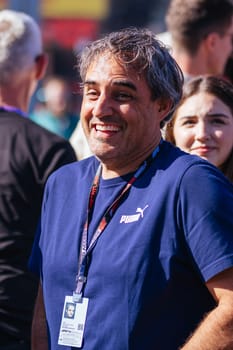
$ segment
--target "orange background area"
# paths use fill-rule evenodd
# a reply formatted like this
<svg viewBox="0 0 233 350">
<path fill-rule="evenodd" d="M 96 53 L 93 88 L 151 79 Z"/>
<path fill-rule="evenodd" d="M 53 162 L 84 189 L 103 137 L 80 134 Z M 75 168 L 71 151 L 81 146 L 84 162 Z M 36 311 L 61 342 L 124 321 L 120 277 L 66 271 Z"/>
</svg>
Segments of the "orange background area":
<svg viewBox="0 0 233 350">
<path fill-rule="evenodd" d="M 109 0 L 39 0 L 39 9 L 41 21 L 41 27 L 45 44 L 56 42 L 68 48 L 73 48 L 80 40 L 80 45 L 87 40 L 95 39 L 99 29 L 100 21 L 107 17 L 109 9 Z M 9 0 L 0 0 L 0 9 L 9 8 Z"/>
<path fill-rule="evenodd" d="M 107 14 L 108 10 L 108 6 L 109 0 L 41 0 L 41 4 L 40 6 L 41 10 L 41 14 L 43 17 L 62 18 L 67 18 L 71 17 L 72 18 L 76 17 L 81 18 L 90 18 L 98 20 L 104 18 Z"/>
<path fill-rule="evenodd" d="M 99 30 L 99 22 L 107 16 L 108 10 L 109 0 L 42 0 L 40 6 L 41 18 L 43 19 L 42 24 L 42 30 L 45 43 L 56 41 L 60 42 L 64 47 L 73 47 L 78 44 L 79 46 L 86 40 L 91 40 L 95 38 Z"/>
<path fill-rule="evenodd" d="M 95 39 L 99 29 L 99 22 L 107 16 L 108 10 L 109 0 L 41 0 L 40 8 L 41 16 L 43 20 L 42 25 L 42 30 L 45 43 L 56 41 L 67 47 L 72 47 L 85 41 Z"/>
<path fill-rule="evenodd" d="M 7 7 L 7 0 L 0 0 L 0 9 L 3 9 Z"/>
</svg>

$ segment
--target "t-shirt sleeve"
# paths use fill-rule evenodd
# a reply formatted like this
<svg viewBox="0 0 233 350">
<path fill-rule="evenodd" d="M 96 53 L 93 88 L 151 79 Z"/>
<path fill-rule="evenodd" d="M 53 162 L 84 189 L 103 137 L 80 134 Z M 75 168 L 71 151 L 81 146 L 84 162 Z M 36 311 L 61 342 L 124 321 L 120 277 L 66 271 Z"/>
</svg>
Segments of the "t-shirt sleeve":
<svg viewBox="0 0 233 350">
<path fill-rule="evenodd" d="M 40 247 L 40 242 L 42 230 L 42 219 L 46 201 L 47 196 L 48 198 L 48 194 L 49 180 L 46 184 L 43 198 L 41 215 L 38 222 L 33 243 L 30 256 L 28 263 L 28 267 L 30 271 L 31 271 L 37 275 L 42 279 L 42 255 Z"/>
<path fill-rule="evenodd" d="M 182 179 L 180 184 L 178 214 L 180 224 L 184 233 L 188 248 L 195 264 L 205 282 L 206 281 L 226 269 L 233 266 L 233 186 L 217 169 L 207 163 L 196 166 L 194 165 L 187 170 Z"/>
</svg>

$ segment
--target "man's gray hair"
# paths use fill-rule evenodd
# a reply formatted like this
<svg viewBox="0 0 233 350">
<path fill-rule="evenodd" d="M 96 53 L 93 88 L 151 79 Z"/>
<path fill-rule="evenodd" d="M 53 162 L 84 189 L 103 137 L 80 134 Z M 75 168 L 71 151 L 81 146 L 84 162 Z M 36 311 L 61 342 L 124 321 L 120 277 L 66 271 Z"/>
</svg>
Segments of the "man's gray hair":
<svg viewBox="0 0 233 350">
<path fill-rule="evenodd" d="M 14 75 L 31 67 L 36 58 L 42 53 L 42 41 L 40 29 L 38 25 L 34 19 L 25 13 L 11 10 L 2 10 L 0 13 L 0 84 L 6 84 L 14 79 Z"/>
<path fill-rule="evenodd" d="M 151 92 L 151 96 L 154 100 L 159 98 L 171 100 L 171 110 L 169 114 L 166 118 L 167 121 L 182 96 L 183 76 L 181 70 L 169 52 L 169 49 L 162 44 L 150 30 L 146 29 L 128 28 L 122 30 L 108 34 L 102 38 L 91 43 L 84 48 L 79 59 L 79 70 L 82 81 L 84 81 L 88 69 L 95 59 L 104 54 L 110 54 L 127 70 L 135 70 L 138 74 L 142 74 L 145 78 Z"/>
</svg>

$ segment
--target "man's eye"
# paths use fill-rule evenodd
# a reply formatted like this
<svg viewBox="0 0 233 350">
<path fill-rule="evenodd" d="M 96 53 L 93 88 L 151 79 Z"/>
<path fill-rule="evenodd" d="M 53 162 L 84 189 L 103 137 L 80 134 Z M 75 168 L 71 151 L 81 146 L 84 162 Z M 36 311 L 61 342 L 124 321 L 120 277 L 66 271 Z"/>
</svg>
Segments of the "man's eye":
<svg viewBox="0 0 233 350">
<path fill-rule="evenodd" d="M 132 97 L 129 93 L 121 92 L 119 92 L 115 94 L 115 98 L 121 101 L 127 101 L 133 98 Z"/>
<path fill-rule="evenodd" d="M 90 98 L 96 98 L 97 96 L 98 95 L 96 90 L 86 90 L 88 91 L 84 91 L 84 95 L 89 97 Z"/>
<path fill-rule="evenodd" d="M 98 93 L 94 90 L 88 90 L 87 92 L 86 90 L 86 95 L 95 95 Z"/>
</svg>

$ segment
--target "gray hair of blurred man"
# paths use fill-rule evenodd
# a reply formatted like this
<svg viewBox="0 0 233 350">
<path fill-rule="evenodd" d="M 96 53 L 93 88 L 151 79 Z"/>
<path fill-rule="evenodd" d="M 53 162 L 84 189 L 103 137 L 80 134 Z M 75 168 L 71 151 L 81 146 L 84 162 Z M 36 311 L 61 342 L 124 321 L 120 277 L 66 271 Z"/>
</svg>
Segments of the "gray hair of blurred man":
<svg viewBox="0 0 233 350">
<path fill-rule="evenodd" d="M 119 31 L 110 33 L 86 46 L 78 58 L 78 67 L 82 81 L 84 82 L 87 71 L 95 59 L 106 54 L 115 58 L 117 62 L 123 66 L 127 70 L 135 71 L 136 74 L 143 74 L 146 81 L 151 92 L 151 96 L 152 100 L 161 99 L 170 100 L 171 104 L 171 109 L 168 114 L 162 122 L 161 127 L 169 120 L 174 110 L 182 95 L 183 79 L 183 75 L 181 70 L 169 52 L 169 49 L 161 42 L 157 39 L 155 34 L 147 29 L 127 28 Z"/>
<path fill-rule="evenodd" d="M 2 10 L 0 13 L 0 84 L 6 84 L 12 80 L 14 75 L 23 72 L 33 65 L 33 64 L 42 52 L 42 39 L 40 29 L 38 25 L 34 19 L 28 15 L 24 13 L 11 10 Z"/>
</svg>

